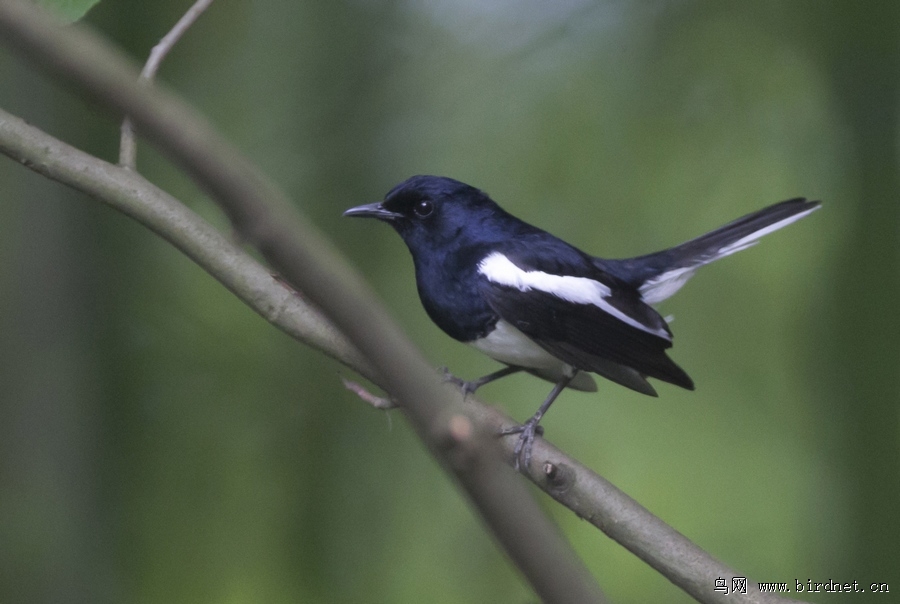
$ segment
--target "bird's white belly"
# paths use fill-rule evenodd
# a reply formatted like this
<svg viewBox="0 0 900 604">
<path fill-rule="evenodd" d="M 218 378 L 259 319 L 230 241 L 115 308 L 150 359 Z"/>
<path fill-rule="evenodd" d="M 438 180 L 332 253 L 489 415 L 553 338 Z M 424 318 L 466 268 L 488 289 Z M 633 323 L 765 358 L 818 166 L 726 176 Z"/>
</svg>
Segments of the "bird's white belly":
<svg viewBox="0 0 900 604">
<path fill-rule="evenodd" d="M 519 330 L 504 320 L 499 320 L 494 330 L 487 336 L 469 343 L 474 347 L 495 360 L 507 364 L 532 369 L 551 369 L 566 373 L 571 371 L 570 367 L 543 349 Z"/>
</svg>

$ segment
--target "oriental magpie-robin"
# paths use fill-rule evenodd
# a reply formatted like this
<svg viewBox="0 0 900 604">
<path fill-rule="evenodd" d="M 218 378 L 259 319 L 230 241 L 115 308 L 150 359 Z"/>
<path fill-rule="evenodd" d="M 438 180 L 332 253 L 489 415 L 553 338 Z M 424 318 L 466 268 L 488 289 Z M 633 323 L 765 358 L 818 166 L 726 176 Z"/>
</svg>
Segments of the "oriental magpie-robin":
<svg viewBox="0 0 900 604">
<path fill-rule="evenodd" d="M 777 203 L 675 247 L 640 257 L 613 260 L 594 257 L 504 211 L 484 192 L 451 178 L 419 175 L 409 179 L 390 190 L 382 202 L 347 209 L 344 216 L 373 217 L 388 223 L 399 233 L 412 254 L 420 300 L 431 319 L 449 336 L 471 345 L 508 367 L 471 382 L 460 382 L 466 394 L 491 381 L 524 370 L 556 384 L 535 414 L 522 426 L 503 432 L 520 434 L 514 453 L 516 466 L 528 465 L 539 421 L 563 388 L 596 391 L 590 371 L 641 393 L 657 396 L 647 378 L 652 378 L 693 390 L 693 380 L 665 354 L 672 345 L 672 331 L 653 306 L 677 292 L 699 267 L 756 244 L 760 238 L 806 216 L 820 207 L 820 203 L 799 198 Z"/>
</svg>

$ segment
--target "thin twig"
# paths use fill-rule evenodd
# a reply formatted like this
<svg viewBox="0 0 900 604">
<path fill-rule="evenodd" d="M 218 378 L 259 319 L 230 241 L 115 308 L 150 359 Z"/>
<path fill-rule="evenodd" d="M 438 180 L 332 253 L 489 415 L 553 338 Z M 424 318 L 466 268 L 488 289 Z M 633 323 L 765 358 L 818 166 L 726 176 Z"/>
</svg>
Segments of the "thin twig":
<svg viewBox="0 0 900 604">
<path fill-rule="evenodd" d="M 148 83 L 152 82 L 163 60 L 177 42 L 190 27 L 209 6 L 213 0 L 197 0 L 165 36 L 154 46 L 141 72 L 140 77 L 143 82 Z M 132 170 L 136 169 L 136 160 L 137 146 L 134 128 L 130 119 L 127 115 L 123 120 L 121 130 L 119 164 Z"/>
<path fill-rule="evenodd" d="M 152 80 L 157 72 L 162 61 L 168 53 L 187 30 L 211 4 L 213 0 L 197 0 L 179 20 L 176 24 L 151 51 L 149 58 L 141 72 L 141 77 L 146 80 Z"/>
</svg>

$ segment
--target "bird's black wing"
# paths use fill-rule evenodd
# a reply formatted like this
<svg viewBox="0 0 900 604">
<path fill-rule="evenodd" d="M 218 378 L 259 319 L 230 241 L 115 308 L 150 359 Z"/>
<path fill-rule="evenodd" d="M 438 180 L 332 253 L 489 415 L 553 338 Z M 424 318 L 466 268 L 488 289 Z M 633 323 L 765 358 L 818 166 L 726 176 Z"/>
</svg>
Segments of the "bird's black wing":
<svg viewBox="0 0 900 604">
<path fill-rule="evenodd" d="M 581 370 L 607 374 L 610 362 L 636 371 L 641 376 L 653 377 L 688 389 L 694 388 L 691 379 L 664 352 L 671 347 L 671 333 L 662 317 L 642 301 L 637 290 L 598 269 L 588 256 L 560 241 L 519 240 L 494 248 L 479 265 L 480 287 L 484 297 L 501 318 L 517 328 L 557 358 Z"/>
</svg>

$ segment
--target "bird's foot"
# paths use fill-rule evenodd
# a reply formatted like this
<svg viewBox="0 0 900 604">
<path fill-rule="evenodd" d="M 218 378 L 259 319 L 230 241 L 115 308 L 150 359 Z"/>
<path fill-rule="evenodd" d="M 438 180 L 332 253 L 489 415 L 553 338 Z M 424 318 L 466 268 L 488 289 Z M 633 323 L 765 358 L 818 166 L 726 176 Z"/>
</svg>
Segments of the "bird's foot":
<svg viewBox="0 0 900 604">
<path fill-rule="evenodd" d="M 523 370 L 521 367 L 513 366 L 509 366 L 472 381 L 465 381 L 452 375 L 447 367 L 443 367 L 442 370 L 445 382 L 453 383 L 462 389 L 464 396 L 472 394 L 481 387 L 503 377 L 517 373 Z"/>
<path fill-rule="evenodd" d="M 519 472 L 530 465 L 532 448 L 535 438 L 543 435 L 544 431 L 543 427 L 538 424 L 540 418 L 533 417 L 520 426 L 516 426 L 504 429 L 499 432 L 498 436 L 505 436 L 515 434 L 520 434 L 513 451 L 514 463 L 514 468 Z"/>
<path fill-rule="evenodd" d="M 443 373 L 443 382 L 454 384 L 461 389 L 464 397 L 468 397 L 468 395 L 472 394 L 482 385 L 477 381 L 466 381 L 453 375 L 447 367 L 443 367 L 439 370 Z"/>
</svg>

